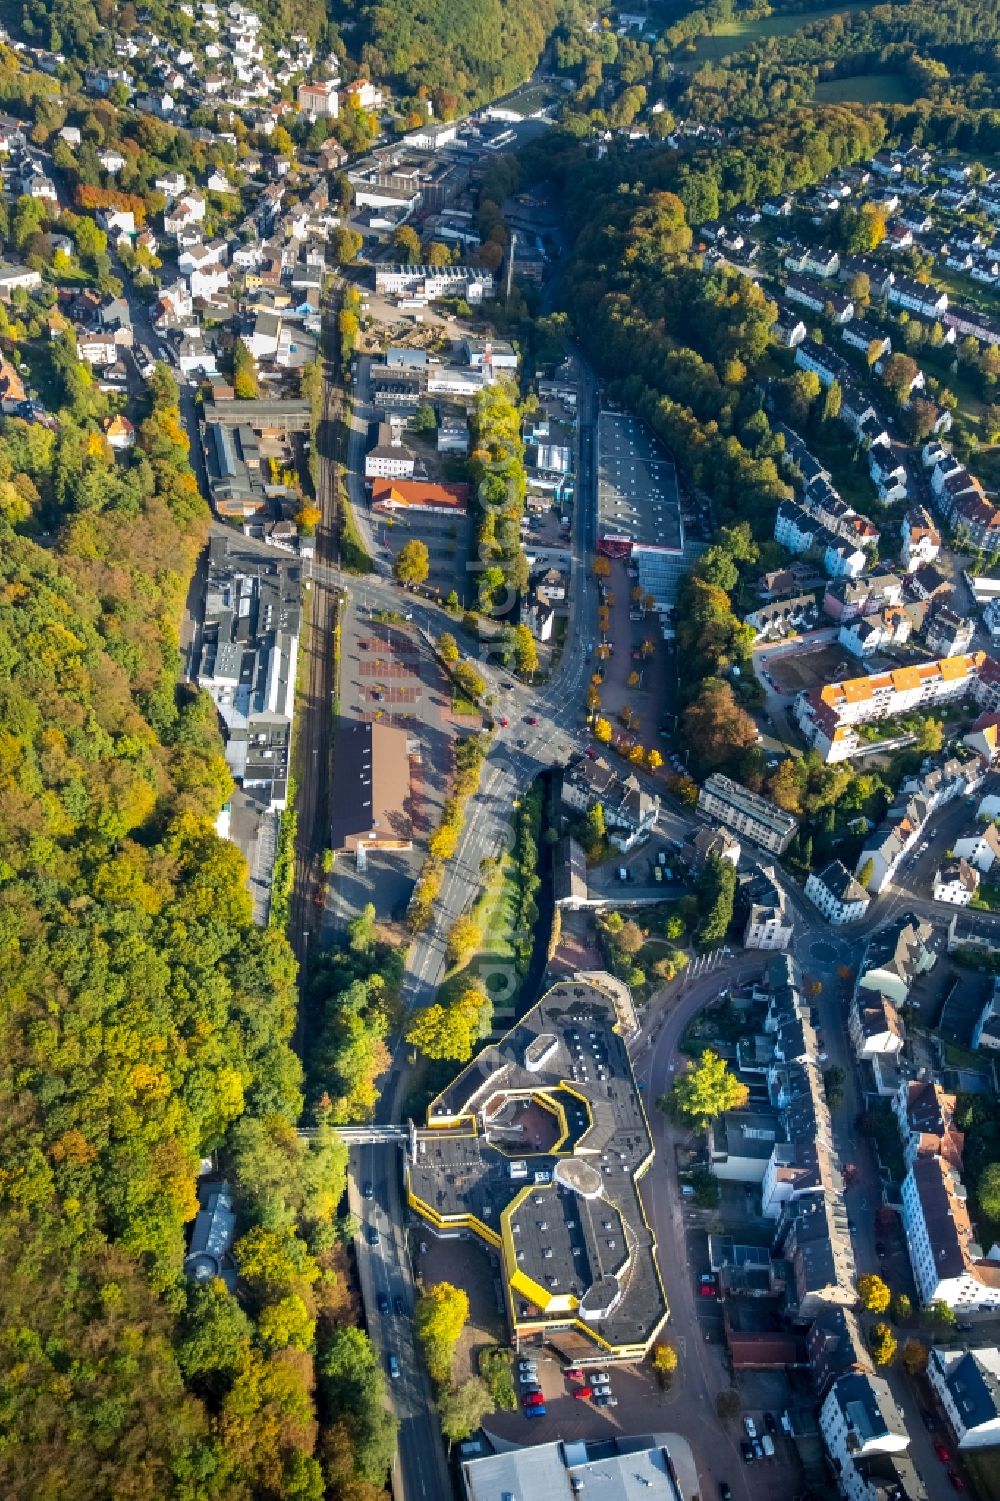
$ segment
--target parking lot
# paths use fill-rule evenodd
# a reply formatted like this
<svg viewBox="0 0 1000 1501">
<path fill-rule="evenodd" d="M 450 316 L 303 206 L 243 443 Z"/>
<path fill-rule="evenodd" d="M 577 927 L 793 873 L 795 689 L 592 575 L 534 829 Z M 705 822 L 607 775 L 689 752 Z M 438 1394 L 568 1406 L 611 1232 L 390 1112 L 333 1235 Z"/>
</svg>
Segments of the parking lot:
<svg viewBox="0 0 1000 1501">
<path fill-rule="evenodd" d="M 456 736 L 469 733 L 478 721 L 455 718 L 450 685 L 422 639 L 411 628 L 373 620 L 362 587 L 345 610 L 341 628 L 340 711 L 343 718 L 387 723 L 410 731 L 419 747 L 419 756 L 411 760 L 411 813 L 414 847 L 408 851 L 370 853 L 363 869 L 351 857 L 337 859 L 333 884 L 333 913 L 335 925 L 342 926 L 371 901 L 380 920 L 401 920 L 424 855 L 426 837 L 438 824 L 450 786 L 454 763 L 453 747 Z"/>
<path fill-rule="evenodd" d="M 468 516 L 463 514 L 447 515 L 397 513 L 392 517 L 372 513 L 371 524 L 376 543 L 385 558 L 393 560 L 406 542 L 416 539 L 425 543 L 428 549 L 430 571 L 425 587 L 444 598 L 455 589 L 462 604 L 475 600 L 477 576 L 469 567 L 469 550 L 471 534 L 471 523 Z"/>
</svg>

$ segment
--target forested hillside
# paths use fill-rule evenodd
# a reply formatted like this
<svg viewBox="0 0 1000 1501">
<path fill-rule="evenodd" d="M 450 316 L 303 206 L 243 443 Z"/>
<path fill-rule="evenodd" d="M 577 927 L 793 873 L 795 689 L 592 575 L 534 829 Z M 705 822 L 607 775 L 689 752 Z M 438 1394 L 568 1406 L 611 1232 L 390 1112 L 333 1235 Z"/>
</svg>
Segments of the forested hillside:
<svg viewBox="0 0 1000 1501">
<path fill-rule="evenodd" d="M 253 927 L 241 856 L 212 827 L 230 785 L 209 700 L 177 687 L 179 623 L 187 584 L 209 519 L 190 470 L 173 379 L 159 369 L 133 454 L 116 460 L 101 431 L 110 406 L 67 344 L 44 337 L 44 312 L 22 310 L 0 320 L 0 342 L 30 359 L 34 376 L 58 406 L 58 426 L 7 419 L 0 440 L 0 1026 L 0 1489 L 6 1497 L 66 1501 L 114 1498 L 374 1497 L 380 1494 L 393 1432 L 380 1404 L 382 1377 L 351 1307 L 336 1216 L 347 1162 L 343 1146 L 327 1138 L 309 1146 L 295 1138 L 302 1078 L 289 1042 L 294 1013 L 294 961 L 281 933 Z M 218 1281 L 196 1290 L 181 1272 L 200 1159 L 211 1152 L 237 1190 L 239 1300 Z M 353 1385 L 337 1379 L 346 1337 L 355 1341 Z M 324 1384 L 317 1405 L 314 1359 Z"/>
<path fill-rule="evenodd" d="M 365 53 L 374 73 L 399 81 L 412 94 L 424 86 L 436 99 L 440 113 L 453 114 L 456 108 L 481 103 L 514 87 L 533 71 L 556 20 L 556 0 L 425 0 L 413 5 L 405 0 L 384 0 L 364 8 L 363 23 L 369 35 L 372 50 Z"/>
</svg>

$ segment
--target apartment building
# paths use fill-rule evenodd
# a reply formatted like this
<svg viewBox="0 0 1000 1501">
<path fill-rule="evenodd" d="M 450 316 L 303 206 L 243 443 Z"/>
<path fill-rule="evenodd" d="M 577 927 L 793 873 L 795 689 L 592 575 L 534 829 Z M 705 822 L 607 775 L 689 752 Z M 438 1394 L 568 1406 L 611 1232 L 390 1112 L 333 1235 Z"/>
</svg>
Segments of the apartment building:
<svg viewBox="0 0 1000 1501">
<path fill-rule="evenodd" d="M 976 1240 L 968 1211 L 967 1192 L 956 1169 L 940 1156 L 917 1156 L 902 1184 L 902 1215 L 907 1244 L 918 1294 L 924 1307 L 939 1301 L 958 1312 L 1000 1310 L 1000 1247 L 994 1246 L 987 1256 Z"/>
<path fill-rule="evenodd" d="M 1000 1447 L 1000 1348 L 991 1346 L 965 1350 L 935 1347 L 931 1348 L 927 1369 L 927 1379 L 947 1417 L 958 1448 L 966 1450 Z"/>
<path fill-rule="evenodd" d="M 839 860 L 834 860 L 821 872 L 811 872 L 805 884 L 805 894 L 832 924 L 841 925 L 860 920 L 867 912 L 870 902 L 869 894 Z"/>
<path fill-rule="evenodd" d="M 700 790 L 698 801 L 699 810 L 778 855 L 782 854 L 798 830 L 798 820 L 766 799 L 720 773 L 711 773 Z"/>
<path fill-rule="evenodd" d="M 842 681 L 800 692 L 795 704 L 795 718 L 803 735 L 827 764 L 848 759 L 865 749 L 856 727 L 908 713 L 930 710 L 969 695 L 979 701 L 996 698 L 1000 682 L 1000 667 L 982 651 L 914 665 L 875 675 Z"/>
<path fill-rule="evenodd" d="M 873 1460 L 892 1460 L 904 1456 L 910 1438 L 885 1379 L 864 1371 L 851 1371 L 839 1377 L 831 1386 L 821 1408 L 819 1422 L 820 1431 L 837 1473 L 840 1487 L 848 1501 L 871 1501 L 879 1492 L 869 1478 L 869 1466 Z"/>
<path fill-rule="evenodd" d="M 861 990 L 856 993 L 848 1018 L 848 1031 L 857 1060 L 870 1069 L 877 1093 L 884 1098 L 895 1098 L 899 1087 L 898 1065 L 905 1041 L 904 1027 L 895 1004 L 888 997 L 866 990 Z"/>
</svg>

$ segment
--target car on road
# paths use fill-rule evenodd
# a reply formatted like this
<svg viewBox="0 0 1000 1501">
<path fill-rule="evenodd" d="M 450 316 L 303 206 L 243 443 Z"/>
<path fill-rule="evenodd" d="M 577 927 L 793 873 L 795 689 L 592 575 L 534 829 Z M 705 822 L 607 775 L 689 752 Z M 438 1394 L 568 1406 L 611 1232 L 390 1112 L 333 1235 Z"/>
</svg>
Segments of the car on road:
<svg viewBox="0 0 1000 1501">
<path fill-rule="evenodd" d="M 948 1479 L 954 1489 L 958 1491 L 966 1490 L 965 1483 L 961 1475 L 953 1469 L 949 1469 L 948 1474 Z"/>
<path fill-rule="evenodd" d="M 753 1462 L 755 1457 L 752 1443 L 748 1440 L 743 1440 L 740 1445 L 741 1455 L 744 1463 L 749 1464 Z"/>
<path fill-rule="evenodd" d="M 577 1400 L 590 1400 L 594 1394 L 592 1388 L 588 1385 L 582 1385 L 573 1389 L 572 1396 Z"/>
<path fill-rule="evenodd" d="M 388 1297 L 385 1293 L 379 1293 L 377 1297 L 377 1305 L 379 1314 L 384 1316 L 388 1314 L 390 1310 L 390 1305 Z"/>
<path fill-rule="evenodd" d="M 379 1231 L 374 1225 L 370 1225 L 367 1229 L 367 1244 L 372 1247 L 379 1245 Z"/>
<path fill-rule="evenodd" d="M 547 1409 L 545 1405 L 531 1406 L 524 1409 L 524 1414 L 526 1418 L 536 1418 L 545 1416 L 547 1413 Z"/>
<path fill-rule="evenodd" d="M 393 1304 L 394 1312 L 397 1317 L 401 1317 L 405 1316 L 405 1307 L 402 1297 L 396 1296 L 393 1300 Z"/>
<path fill-rule="evenodd" d="M 400 1368 L 398 1359 L 395 1354 L 390 1354 L 388 1358 L 388 1366 L 391 1379 L 398 1379 L 400 1375 Z"/>
<path fill-rule="evenodd" d="M 935 1438 L 933 1442 L 934 1451 L 939 1460 L 943 1463 L 948 1463 L 951 1459 L 950 1451 L 943 1441 L 939 1438 Z"/>
<path fill-rule="evenodd" d="M 744 1428 L 748 1439 L 752 1440 L 756 1438 L 757 1432 L 755 1421 L 747 1415 L 744 1419 Z"/>
<path fill-rule="evenodd" d="M 363 1189 L 362 1188 L 363 1198 L 367 1201 L 371 1201 L 374 1196 L 373 1184 L 369 1181 L 364 1182 Z"/>
</svg>

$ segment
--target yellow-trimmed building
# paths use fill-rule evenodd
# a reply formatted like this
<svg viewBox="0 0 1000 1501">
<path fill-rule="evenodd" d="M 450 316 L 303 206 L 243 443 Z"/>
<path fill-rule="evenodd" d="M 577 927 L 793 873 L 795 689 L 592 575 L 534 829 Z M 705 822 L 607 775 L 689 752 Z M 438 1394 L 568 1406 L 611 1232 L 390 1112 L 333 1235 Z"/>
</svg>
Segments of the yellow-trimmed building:
<svg viewBox="0 0 1000 1501">
<path fill-rule="evenodd" d="M 653 1160 L 653 1143 L 625 1043 L 636 1027 L 629 989 L 607 973 L 579 974 L 554 986 L 504 1038 L 479 1054 L 429 1107 L 427 1127 L 413 1131 L 405 1169 L 408 1205 L 441 1237 L 477 1236 L 500 1256 L 511 1328 L 517 1343 L 546 1340 L 575 1362 L 642 1359 L 665 1321 L 668 1311 L 653 1238 L 637 1184 Z"/>
</svg>

